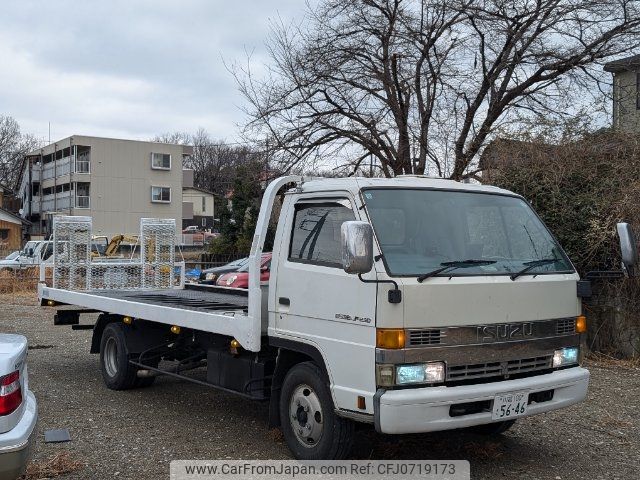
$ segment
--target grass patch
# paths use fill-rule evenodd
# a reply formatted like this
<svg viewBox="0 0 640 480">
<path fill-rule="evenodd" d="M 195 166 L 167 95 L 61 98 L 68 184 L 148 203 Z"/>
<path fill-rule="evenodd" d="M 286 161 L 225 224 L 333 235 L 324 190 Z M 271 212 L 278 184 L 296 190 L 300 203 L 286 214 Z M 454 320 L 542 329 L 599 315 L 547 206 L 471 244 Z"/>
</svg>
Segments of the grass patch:
<svg viewBox="0 0 640 480">
<path fill-rule="evenodd" d="M 21 480 L 40 480 L 58 477 L 78 470 L 82 468 L 83 464 L 74 458 L 66 451 L 62 451 L 44 460 L 31 462 L 28 466 L 25 474 Z"/>
<path fill-rule="evenodd" d="M 631 369 L 636 369 L 640 368 L 640 357 L 628 359 L 622 359 L 599 352 L 590 352 L 586 357 L 588 364 L 599 367 L 606 367 L 611 368 L 613 367 Z"/>
</svg>

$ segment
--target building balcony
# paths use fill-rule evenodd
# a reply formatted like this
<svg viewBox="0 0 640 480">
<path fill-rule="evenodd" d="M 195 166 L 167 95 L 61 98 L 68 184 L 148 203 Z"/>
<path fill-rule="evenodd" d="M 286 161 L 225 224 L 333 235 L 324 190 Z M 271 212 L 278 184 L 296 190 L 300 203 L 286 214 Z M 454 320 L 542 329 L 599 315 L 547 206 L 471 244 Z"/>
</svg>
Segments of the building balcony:
<svg viewBox="0 0 640 480">
<path fill-rule="evenodd" d="M 46 164 L 39 170 L 34 168 L 32 172 L 32 181 L 39 181 L 51 179 L 74 173 L 83 174 L 89 174 L 91 169 L 91 163 L 88 155 L 79 155 L 77 158 L 72 155 Z"/>
</svg>

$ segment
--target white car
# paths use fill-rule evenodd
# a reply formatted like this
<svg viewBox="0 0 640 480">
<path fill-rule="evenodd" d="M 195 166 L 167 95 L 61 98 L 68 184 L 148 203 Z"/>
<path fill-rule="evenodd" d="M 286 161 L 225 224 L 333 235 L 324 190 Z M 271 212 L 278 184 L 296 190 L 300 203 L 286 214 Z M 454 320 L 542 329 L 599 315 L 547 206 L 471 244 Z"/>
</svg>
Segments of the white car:
<svg viewBox="0 0 640 480">
<path fill-rule="evenodd" d="M 27 356 L 27 340 L 23 335 L 7 334 L 0 334 L 0 479 L 12 480 L 22 475 L 30 458 L 33 444 L 37 419 L 37 403 L 34 394 L 28 389 Z"/>
<path fill-rule="evenodd" d="M 9 261 L 14 260 L 20 256 L 21 252 L 22 251 L 14 251 L 5 257 L 3 260 L 5 260 Z"/>
</svg>

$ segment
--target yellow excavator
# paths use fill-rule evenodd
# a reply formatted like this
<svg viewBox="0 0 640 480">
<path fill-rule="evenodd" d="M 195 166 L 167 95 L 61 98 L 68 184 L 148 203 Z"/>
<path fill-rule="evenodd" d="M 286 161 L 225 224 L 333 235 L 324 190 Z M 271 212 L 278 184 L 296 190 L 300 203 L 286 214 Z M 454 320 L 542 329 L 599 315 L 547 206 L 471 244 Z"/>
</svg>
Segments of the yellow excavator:
<svg viewBox="0 0 640 480">
<path fill-rule="evenodd" d="M 120 234 L 112 237 L 108 243 L 102 254 L 96 249 L 92 249 L 91 254 L 92 258 L 101 257 L 114 257 L 118 255 L 119 248 L 122 243 L 127 243 L 133 245 L 138 245 L 139 241 L 139 237 L 136 235 L 132 235 Z M 106 241 L 106 237 L 100 236 L 102 237 L 96 237 L 92 240 L 97 243 L 97 240 L 101 240 Z"/>
</svg>

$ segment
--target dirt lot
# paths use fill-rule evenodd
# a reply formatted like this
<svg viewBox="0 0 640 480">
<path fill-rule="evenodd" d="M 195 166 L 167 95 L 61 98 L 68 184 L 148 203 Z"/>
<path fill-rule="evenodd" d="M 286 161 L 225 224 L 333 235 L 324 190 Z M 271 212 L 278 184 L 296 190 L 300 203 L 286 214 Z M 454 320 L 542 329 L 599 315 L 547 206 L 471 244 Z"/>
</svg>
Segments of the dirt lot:
<svg viewBox="0 0 640 480">
<path fill-rule="evenodd" d="M 114 477 L 137 479 L 167 478 L 171 459 L 222 459 L 289 458 L 289 453 L 278 432 L 267 430 L 267 406 L 213 390 L 163 377 L 150 389 L 115 392 L 104 388 L 100 375 L 97 356 L 88 354 L 91 331 L 73 331 L 68 327 L 53 327 L 51 310 L 36 306 L 33 297 L 0 295 L 0 332 L 23 333 L 29 338 L 30 385 L 38 399 L 40 415 L 34 463 L 31 467 L 31 479 L 49 476 L 57 470 L 73 470 L 63 475 L 64 479 L 110 479 Z M 451 432 L 395 438 L 364 430 L 358 434 L 353 458 L 390 459 L 469 459 L 473 479 L 637 479 L 640 468 L 640 419 L 639 413 L 640 369 L 624 365 L 591 364 L 592 384 L 587 403 L 559 412 L 521 420 L 506 434 L 489 439 L 462 432 Z M 44 444 L 44 430 L 68 427 L 73 441 L 61 444 Z"/>
</svg>

